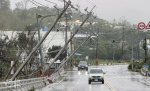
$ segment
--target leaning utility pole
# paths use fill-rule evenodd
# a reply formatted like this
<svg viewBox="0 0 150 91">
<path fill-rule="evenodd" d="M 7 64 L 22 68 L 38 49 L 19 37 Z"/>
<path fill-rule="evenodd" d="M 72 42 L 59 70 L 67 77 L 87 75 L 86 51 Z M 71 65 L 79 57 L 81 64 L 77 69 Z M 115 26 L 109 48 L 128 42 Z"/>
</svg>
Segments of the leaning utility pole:
<svg viewBox="0 0 150 91">
<path fill-rule="evenodd" d="M 5 80 L 6 80 L 9 74 L 16 64 L 19 58 L 23 51 L 20 51 L 19 55 L 18 56 L 15 60 L 14 64 L 12 66 L 9 70 L 4 79 Z"/>
<path fill-rule="evenodd" d="M 56 72 L 69 60 L 80 47 L 91 37 L 89 36 L 77 49 L 72 53 L 71 54 L 62 64 L 58 67 L 59 68 L 54 71 Z"/>
<path fill-rule="evenodd" d="M 40 46 L 48 35 L 52 30 L 61 17 L 67 9 L 71 3 L 71 1 L 70 1 L 66 4 L 65 8 L 57 18 L 56 20 L 51 27 L 50 29 L 49 27 L 49 29 L 43 37 L 39 42 L 33 49 L 29 55 L 28 55 L 26 59 L 19 68 L 16 72 L 11 79 L 12 81 L 17 77 L 19 73 L 27 63 L 32 55 Z"/>
<path fill-rule="evenodd" d="M 123 50 L 124 38 L 124 24 L 123 27 L 123 33 L 122 40 L 122 44 L 121 57 L 121 62 L 123 58 Z"/>
<path fill-rule="evenodd" d="M 84 23 L 83 21 L 82 23 L 79 27 L 71 37 L 64 46 L 58 53 L 53 60 L 49 65 L 50 66 L 46 67 L 48 68 L 43 71 L 43 76 L 49 68 L 50 68 L 57 58 L 63 51 L 67 46 L 68 44 L 79 30 L 80 28 L 81 30 L 81 28 L 86 21 L 90 16 L 92 12 L 91 12 L 95 6 L 94 6 L 90 12 L 90 14 L 89 12 L 85 20 L 84 19 Z"/>
</svg>

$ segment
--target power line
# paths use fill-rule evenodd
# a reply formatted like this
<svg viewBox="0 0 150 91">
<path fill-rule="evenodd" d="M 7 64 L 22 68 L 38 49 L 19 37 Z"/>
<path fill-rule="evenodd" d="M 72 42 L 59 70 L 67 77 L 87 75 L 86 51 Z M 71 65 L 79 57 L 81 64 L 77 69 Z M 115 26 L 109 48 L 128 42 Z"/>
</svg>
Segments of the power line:
<svg viewBox="0 0 150 91">
<path fill-rule="evenodd" d="M 57 31 L 53 37 L 52 37 L 47 46 L 46 49 L 48 48 L 50 43 L 54 38 L 57 34 Z"/>
<path fill-rule="evenodd" d="M 33 2 L 34 1 L 29 0 L 31 3 L 39 7 L 49 13 L 50 13 L 50 12 L 44 9 L 40 6 Z M 44 5 L 44 7 L 45 7 L 45 6 Z M 47 7 L 47 6 L 46 5 L 46 7 Z"/>
<path fill-rule="evenodd" d="M 44 0 L 46 1 L 53 4 L 57 5 L 57 4 L 48 0 Z"/>
<path fill-rule="evenodd" d="M 42 4 L 34 0 L 31 0 L 34 2 L 42 6 L 46 7 L 50 8 L 49 7 Z"/>
<path fill-rule="evenodd" d="M 95 5 L 90 2 L 91 1 L 86 0 L 87 2 L 94 6 Z"/>
</svg>

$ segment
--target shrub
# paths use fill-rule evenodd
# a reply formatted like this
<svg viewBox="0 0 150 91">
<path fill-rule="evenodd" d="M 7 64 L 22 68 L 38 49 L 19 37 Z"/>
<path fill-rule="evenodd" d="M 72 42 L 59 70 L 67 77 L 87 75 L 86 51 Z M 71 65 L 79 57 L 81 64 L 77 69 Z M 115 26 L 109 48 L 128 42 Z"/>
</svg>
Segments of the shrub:
<svg viewBox="0 0 150 91">
<path fill-rule="evenodd" d="M 128 69 L 132 69 L 132 64 L 131 62 L 128 66 Z"/>
<path fill-rule="evenodd" d="M 143 67 L 144 63 L 142 60 L 141 62 L 137 63 L 136 61 L 133 66 L 135 70 L 136 69 L 141 69 Z M 128 69 L 132 69 L 132 64 L 131 62 L 128 66 Z"/>
</svg>

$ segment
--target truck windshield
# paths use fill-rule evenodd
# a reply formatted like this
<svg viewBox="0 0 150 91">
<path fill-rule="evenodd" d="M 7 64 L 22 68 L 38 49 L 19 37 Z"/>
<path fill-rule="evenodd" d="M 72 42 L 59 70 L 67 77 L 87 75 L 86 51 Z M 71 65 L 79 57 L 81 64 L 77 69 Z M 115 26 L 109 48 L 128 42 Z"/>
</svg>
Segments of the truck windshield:
<svg viewBox="0 0 150 91">
<path fill-rule="evenodd" d="M 92 69 L 91 68 L 90 73 L 102 73 L 102 70 L 100 69 Z"/>
</svg>

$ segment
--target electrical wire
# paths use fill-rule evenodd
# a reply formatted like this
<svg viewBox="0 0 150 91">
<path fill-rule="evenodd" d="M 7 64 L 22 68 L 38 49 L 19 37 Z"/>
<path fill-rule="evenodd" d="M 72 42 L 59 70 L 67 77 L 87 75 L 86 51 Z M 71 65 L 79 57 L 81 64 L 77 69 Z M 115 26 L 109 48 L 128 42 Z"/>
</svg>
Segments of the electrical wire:
<svg viewBox="0 0 150 91">
<path fill-rule="evenodd" d="M 90 2 L 91 1 L 86 0 L 87 2 L 94 6 L 95 5 Z"/>
<path fill-rule="evenodd" d="M 48 49 L 50 42 L 54 39 L 58 32 L 55 33 L 55 34 L 51 39 L 47 45 L 46 49 Z M 45 49 L 44 53 L 46 51 Z M 46 41 L 46 40 L 45 39 L 45 41 Z"/>
<path fill-rule="evenodd" d="M 44 0 L 46 1 L 53 4 L 57 5 L 57 4 L 48 0 Z"/>
<path fill-rule="evenodd" d="M 40 70 L 34 71 L 32 73 L 25 76 L 21 76 L 17 78 L 29 77 L 36 73 L 40 71 L 42 71 L 42 69 L 38 69 Z"/>
<path fill-rule="evenodd" d="M 32 0 L 34 2 L 44 7 L 48 7 L 49 9 L 49 7 L 42 4 L 34 0 Z M 29 0 L 29 1 L 30 1 L 30 0 Z"/>
<path fill-rule="evenodd" d="M 40 6 L 33 2 L 33 1 L 30 0 L 28 1 L 35 5 L 39 7 L 45 11 L 49 13 L 51 13 L 45 9 L 44 9 Z M 47 7 L 47 6 L 46 5 L 46 7 Z"/>
</svg>

